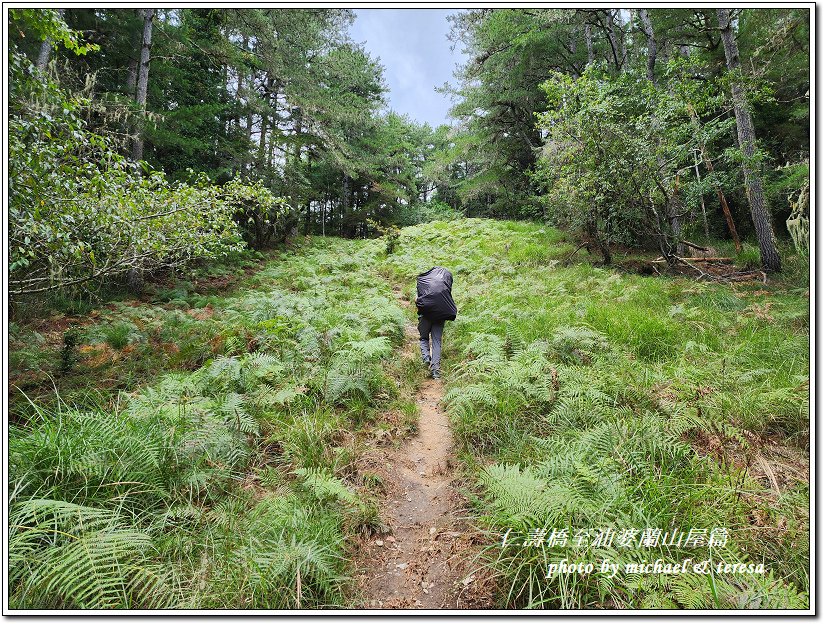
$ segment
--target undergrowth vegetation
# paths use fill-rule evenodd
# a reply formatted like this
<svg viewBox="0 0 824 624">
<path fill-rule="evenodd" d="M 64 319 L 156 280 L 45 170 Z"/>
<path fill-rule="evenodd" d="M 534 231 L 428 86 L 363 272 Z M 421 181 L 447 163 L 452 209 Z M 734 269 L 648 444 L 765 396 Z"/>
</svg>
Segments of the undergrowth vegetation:
<svg viewBox="0 0 824 624">
<path fill-rule="evenodd" d="M 380 528 L 377 507 L 364 486 L 370 476 L 355 469 L 363 434 L 384 426 L 380 414 L 394 410 L 413 415 L 404 360 L 389 360 L 403 336 L 404 316 L 386 283 L 367 269 L 376 261 L 372 244 L 327 239 L 304 244 L 302 250 L 266 264 L 234 296 L 199 296 L 169 310 L 146 306 L 120 309 L 119 319 L 89 326 L 73 346 L 93 338 L 113 350 L 154 346 L 145 336 L 154 323 L 172 342 L 187 334 L 198 365 L 162 374 L 146 386 L 134 383 L 111 400 L 108 394 L 80 404 L 56 398 L 21 409 L 9 436 L 9 591 L 11 608 L 300 608 L 344 605 L 351 537 Z M 190 347 L 179 343 L 171 357 Z"/>
<path fill-rule="evenodd" d="M 568 608 L 802 608 L 809 602 L 809 488 L 807 483 L 809 430 L 809 292 L 802 281 L 727 285 L 625 274 L 584 263 L 566 267 L 565 257 L 574 249 L 557 230 L 536 225 L 467 219 L 405 228 L 385 271 L 411 288 L 415 274 L 439 263 L 453 270 L 459 317 L 445 334 L 446 402 L 462 452 L 478 522 L 489 532 L 484 561 L 498 578 L 501 606 Z M 556 574 L 547 579 L 547 564 L 567 559 L 570 563 L 607 560 L 620 565 L 660 559 L 671 562 L 694 561 L 765 564 L 765 573 L 659 574 Z M 637 546 L 643 530 L 658 528 L 664 532 L 704 530 L 704 539 L 687 544 Z M 638 530 L 631 545 L 621 546 L 592 538 L 599 529 Z M 568 531 L 566 544 L 526 541 L 543 531 Z M 727 543 L 708 547 L 706 538 L 713 528 L 727 529 Z"/>
<path fill-rule="evenodd" d="M 637 275 L 593 266 L 571 240 L 555 229 L 534 224 L 461 219 L 404 228 L 389 253 L 385 241 L 310 239 L 262 265 L 232 292 L 205 293 L 184 282 L 156 291 L 154 303 L 124 301 L 90 313 L 87 324 L 64 328 L 61 341 L 39 356 L 35 331 L 20 325 L 12 330 L 12 377 L 47 367 L 59 392 L 17 401 L 9 441 L 10 543 L 10 605 L 15 608 L 167 607 L 280 608 L 346 606 L 355 538 L 382 530 L 375 475 L 359 468 L 358 459 L 369 442 L 411 428 L 416 409 L 411 393 L 418 367 L 409 354 L 398 357 L 406 317 L 392 295 L 391 284 L 401 284 L 405 298 L 414 299 L 415 275 L 439 264 L 454 271 L 458 321 L 448 324 L 444 344 L 446 399 L 475 521 L 487 537 L 478 565 L 495 578 L 501 608 L 802 608 L 809 603 L 809 302 L 803 260 L 788 259 L 785 281 L 728 285 Z M 765 571 L 662 574 L 627 571 L 624 565 L 657 561 L 763 564 Z M 547 574 L 548 564 L 609 561 L 622 567 L 618 574 Z M 724 536 L 724 540 L 683 542 L 691 529 Z M 649 538 L 656 528 L 669 535 L 671 544 Z"/>
</svg>

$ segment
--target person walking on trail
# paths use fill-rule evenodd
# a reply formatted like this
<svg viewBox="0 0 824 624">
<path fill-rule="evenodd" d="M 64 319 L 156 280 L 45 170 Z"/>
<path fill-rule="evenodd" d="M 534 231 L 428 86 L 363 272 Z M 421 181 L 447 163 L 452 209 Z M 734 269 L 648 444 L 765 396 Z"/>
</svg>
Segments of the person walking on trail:
<svg viewBox="0 0 824 624">
<path fill-rule="evenodd" d="M 434 267 L 429 270 L 417 276 L 417 296 L 415 301 L 418 311 L 419 318 L 418 327 L 420 338 L 420 346 L 423 363 L 430 368 L 432 379 L 440 379 L 440 370 L 443 328 L 446 320 L 455 320 L 457 313 L 457 309 L 451 294 L 453 279 L 451 272 L 442 267 Z"/>
</svg>

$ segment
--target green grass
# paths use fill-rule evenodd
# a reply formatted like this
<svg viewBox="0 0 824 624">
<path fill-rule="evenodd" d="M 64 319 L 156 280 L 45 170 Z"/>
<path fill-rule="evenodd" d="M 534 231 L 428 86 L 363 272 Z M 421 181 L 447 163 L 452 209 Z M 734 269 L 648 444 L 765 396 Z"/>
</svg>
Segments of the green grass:
<svg viewBox="0 0 824 624">
<path fill-rule="evenodd" d="M 393 283 L 412 301 L 417 274 L 439 264 L 453 270 L 459 317 L 447 326 L 444 339 L 445 398 L 472 502 L 473 522 L 485 529 L 486 542 L 479 562 L 496 578 L 500 608 L 796 608 L 809 603 L 809 487 L 807 481 L 809 430 L 809 268 L 801 257 L 788 253 L 782 278 L 735 286 L 629 274 L 591 265 L 584 249 L 564 264 L 575 245 L 562 232 L 537 224 L 463 219 L 404 228 L 391 255 L 381 242 L 314 238 L 267 261 L 229 291 L 196 289 L 193 277 L 156 293 L 154 302 L 120 301 L 56 326 L 21 323 L 11 326 L 10 372 L 32 401 L 18 393 L 10 438 L 10 601 L 17 608 L 117 607 L 276 608 L 347 606 L 353 538 L 381 529 L 374 493 L 383 489 L 379 476 L 357 469 L 365 439 L 413 429 L 416 409 L 411 392 L 418 370 L 413 359 L 397 357 L 406 318 L 392 294 Z M 726 546 L 624 548 L 613 545 L 501 546 L 501 536 L 510 529 L 521 538 L 528 529 L 594 529 L 726 527 L 731 534 Z M 765 564 L 765 575 L 574 575 L 545 579 L 546 563 L 568 560 L 710 559 Z M 779 475 L 776 489 L 763 465 Z"/>
<path fill-rule="evenodd" d="M 803 472 L 809 435 L 809 301 L 803 288 L 804 262 L 789 253 L 786 275 L 767 284 L 702 284 L 686 278 L 643 277 L 591 266 L 581 251 L 567 268 L 553 261 L 574 249 L 559 232 L 543 226 L 468 219 L 453 224 L 433 223 L 405 229 L 386 273 L 408 285 L 419 272 L 439 263 L 453 270 L 459 319 L 446 327 L 444 360 L 447 405 L 473 492 L 477 522 L 487 527 L 489 542 L 484 560 L 499 582 L 499 607 L 612 608 L 794 608 L 808 605 L 808 489 L 804 478 L 789 478 L 777 496 L 766 479 L 744 469 L 772 462 L 771 443 L 797 450 Z M 599 527 L 728 528 L 732 537 L 724 548 L 653 548 L 641 551 L 602 546 L 500 547 L 503 533 L 553 527 L 570 531 Z M 546 563 L 566 557 L 573 561 L 607 558 L 623 563 L 660 557 L 676 562 L 686 557 L 765 563 L 766 575 L 619 576 L 611 580 L 598 575 L 544 579 Z M 709 452 L 708 439 L 722 446 L 721 458 Z"/>
<path fill-rule="evenodd" d="M 118 394 L 109 388 L 76 404 L 79 390 L 35 400 L 18 413 L 18 423 L 10 433 L 10 605 L 14 608 L 320 608 L 346 605 L 353 538 L 381 528 L 370 485 L 354 468 L 365 437 L 384 425 L 384 412 L 410 412 L 408 362 L 392 355 L 402 340 L 405 318 L 387 283 L 372 272 L 379 252 L 372 242 L 317 239 L 266 264 L 229 296 L 190 294 L 173 308 L 120 303 L 83 326 L 71 352 L 82 355 L 100 349 L 125 352 L 120 366 L 131 373 Z M 100 381 L 88 360 L 79 359 L 64 376 L 85 374 L 90 383 Z M 49 364 L 22 350 L 16 350 L 16 363 Z M 175 345 L 164 354 L 150 355 L 164 345 Z M 135 367 L 158 365 L 159 372 Z"/>
</svg>

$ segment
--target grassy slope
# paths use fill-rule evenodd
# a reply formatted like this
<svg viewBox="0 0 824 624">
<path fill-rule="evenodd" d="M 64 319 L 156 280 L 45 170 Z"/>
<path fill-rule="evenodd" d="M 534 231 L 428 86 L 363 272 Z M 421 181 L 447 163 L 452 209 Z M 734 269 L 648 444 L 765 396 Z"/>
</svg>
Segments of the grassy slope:
<svg viewBox="0 0 824 624">
<path fill-rule="evenodd" d="M 247 319 L 230 313 L 235 292 L 257 288 L 253 274 L 266 264 L 262 255 L 248 252 L 221 263 L 206 264 L 186 276 L 170 277 L 162 282 L 147 284 L 146 292 L 138 299 L 126 291 L 114 289 L 101 294 L 106 304 L 96 306 L 89 301 L 57 296 L 46 302 L 46 312 L 30 304 L 18 308 L 17 321 L 10 323 L 9 340 L 10 387 L 9 398 L 13 417 L 22 418 L 30 410 L 28 399 L 40 403 L 52 401 L 56 392 L 65 400 L 74 404 L 93 406 L 106 403 L 121 390 L 131 390 L 164 372 L 197 369 L 208 359 L 218 355 L 242 352 L 251 337 Z M 271 257 L 276 262 L 282 252 L 272 252 Z"/>
<path fill-rule="evenodd" d="M 389 258 L 390 274 L 412 288 L 415 273 L 439 263 L 454 270 L 459 319 L 444 332 L 448 405 L 469 474 L 479 474 L 477 516 L 489 528 L 491 541 L 510 528 L 521 538 L 514 546 L 489 545 L 489 559 L 500 580 L 502 606 L 671 608 L 675 607 L 793 607 L 808 602 L 808 490 L 804 447 L 808 444 L 809 293 L 779 285 L 719 285 L 624 274 L 583 264 L 563 268 L 557 261 L 572 249 L 559 232 L 535 225 L 471 220 L 435 223 L 404 229 L 397 252 Z M 544 578 L 544 563 L 565 558 L 574 561 L 697 560 L 766 563 L 766 575 L 620 575 L 611 580 L 600 574 Z M 574 545 L 577 530 L 604 528 L 729 528 L 729 539 L 725 547 L 635 547 Z M 520 546 L 529 528 L 569 529 L 568 546 Z"/>
<path fill-rule="evenodd" d="M 51 399 L 28 410 L 28 419 L 10 431 L 10 605 L 17 608 L 182 607 L 264 608 L 325 607 L 344 604 L 348 554 L 355 536 L 378 526 L 377 508 L 367 493 L 381 486 L 376 477 L 356 468 L 361 445 L 378 430 L 401 431 L 416 408 L 409 398 L 410 362 L 389 357 L 403 337 L 404 317 L 387 283 L 370 272 L 379 243 L 319 239 L 265 266 L 231 296 L 180 300 L 180 309 L 167 310 L 153 306 L 128 306 L 116 311 L 141 330 L 176 346 L 172 353 L 193 349 L 198 357 L 183 361 L 183 370 L 164 374 L 134 375 L 114 403 L 111 387 L 79 409 Z M 135 339 L 106 344 L 120 354 L 134 344 L 149 350 L 159 341 Z M 182 362 L 147 353 L 159 369 L 173 369 Z M 103 384 L 93 367 L 85 367 L 87 385 Z M 105 319 L 84 329 L 87 336 L 112 323 Z M 140 359 L 127 352 L 118 365 L 122 370 Z"/>
<path fill-rule="evenodd" d="M 575 249 L 555 230 L 528 224 L 467 220 L 404 229 L 397 252 L 386 259 L 379 241 L 316 240 L 268 264 L 228 296 L 168 292 L 166 305 L 117 305 L 80 330 L 77 365 L 56 383 L 69 401 L 82 400 L 83 410 L 70 409 L 43 393 L 40 413 L 11 432 L 12 548 L 11 606 L 58 607 L 83 606 L 301 607 L 346 604 L 347 557 L 356 534 L 375 528 L 379 518 L 367 492 L 381 486 L 375 476 L 357 469 L 363 439 L 400 426 L 415 412 L 409 393 L 415 363 L 388 357 L 402 338 L 403 315 L 378 271 L 413 295 L 415 274 L 439 263 L 454 270 L 460 319 L 447 327 L 445 359 L 449 408 L 468 472 L 476 482 L 478 520 L 490 531 L 490 561 L 500 580 L 502 606 L 785 606 L 805 602 L 808 488 L 777 462 L 767 439 L 780 442 L 776 449 L 803 448 L 806 442 L 809 309 L 803 293 L 772 286 L 728 287 L 621 274 L 583 264 L 562 268 L 556 261 Z M 508 527 L 730 527 L 730 544 L 712 557 L 765 562 L 773 577 L 646 577 L 542 579 L 544 561 L 593 554 L 533 547 L 501 549 L 494 541 Z M 25 327 L 12 334 L 12 375 L 58 367 L 61 345 L 41 355 Z M 612 548 L 594 553 L 614 560 L 704 558 L 706 549 L 646 551 Z M 755 468 L 772 464 L 776 488 Z M 84 396 L 84 386 L 105 387 L 90 400 Z"/>
</svg>

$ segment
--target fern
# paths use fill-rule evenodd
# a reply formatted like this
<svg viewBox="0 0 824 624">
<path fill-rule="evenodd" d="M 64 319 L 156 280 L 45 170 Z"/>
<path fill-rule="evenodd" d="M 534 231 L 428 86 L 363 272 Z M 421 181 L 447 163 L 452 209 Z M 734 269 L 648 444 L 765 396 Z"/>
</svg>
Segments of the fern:
<svg viewBox="0 0 824 624">
<path fill-rule="evenodd" d="M 100 609 L 109 608 L 138 608 L 171 606 L 172 594 L 165 586 L 162 575 L 152 569 L 147 558 L 153 544 L 147 534 L 122 525 L 114 512 L 54 500 L 32 499 L 14 505 L 10 511 L 9 559 L 12 603 L 19 609 L 32 605 L 51 605 L 56 608 Z"/>
<path fill-rule="evenodd" d="M 252 377 L 252 383 L 245 386 L 248 389 L 253 389 L 254 385 L 261 382 L 266 382 L 271 383 L 277 381 L 283 374 L 285 370 L 284 366 L 274 355 L 261 352 L 256 352 L 245 357 L 242 362 L 244 372 L 248 372 Z"/>
<path fill-rule="evenodd" d="M 601 333 L 586 327 L 559 327 L 555 331 L 550 345 L 562 362 L 569 363 L 590 363 L 594 356 L 608 349 L 609 343 Z"/>
<path fill-rule="evenodd" d="M 497 400 L 495 394 L 494 386 L 488 383 L 483 385 L 479 383 L 451 389 L 444 396 L 444 401 L 450 409 L 459 410 L 463 407 L 473 405 L 494 406 Z"/>
<path fill-rule="evenodd" d="M 230 532 L 240 537 L 224 564 L 219 563 L 211 582 L 215 594 L 203 596 L 202 606 L 222 605 L 232 596 L 242 596 L 244 606 L 262 608 L 316 608 L 342 604 L 345 577 L 342 573 L 343 564 L 342 539 L 338 527 L 329 513 L 318 509 L 311 512 L 296 497 L 292 496 L 267 496 L 244 516 L 244 520 Z"/>
<path fill-rule="evenodd" d="M 531 468 L 522 469 L 518 466 L 496 464 L 482 469 L 478 479 L 486 491 L 490 517 L 496 526 L 507 528 L 516 528 L 524 531 L 537 526 L 546 526 L 561 518 L 563 510 L 567 507 L 566 493 L 556 488 L 551 487 L 547 481 L 535 475 Z"/>
<path fill-rule="evenodd" d="M 388 357 L 392 352 L 392 347 L 388 339 L 382 336 L 378 336 L 367 340 L 351 342 L 347 345 L 349 353 L 346 357 L 364 361 L 373 361 L 382 359 Z"/>
<path fill-rule="evenodd" d="M 333 364 L 327 373 L 324 394 L 324 398 L 331 403 L 338 403 L 345 397 L 354 397 L 359 396 L 367 400 L 371 398 L 377 377 L 377 372 L 373 366 L 357 361 L 339 361 Z"/>
<path fill-rule="evenodd" d="M 331 500 L 343 502 L 354 505 L 361 505 L 359 497 L 355 494 L 339 479 L 330 474 L 327 469 L 311 468 L 299 468 L 294 472 L 303 479 L 303 483 L 312 494 L 321 502 Z"/>
<path fill-rule="evenodd" d="M 223 401 L 218 407 L 218 411 L 223 414 L 226 419 L 226 424 L 231 428 L 235 429 L 244 433 L 255 434 L 259 433 L 259 426 L 255 419 L 246 412 L 245 407 L 245 396 L 230 391 L 226 396 Z"/>
<path fill-rule="evenodd" d="M 493 334 L 475 333 L 464 348 L 464 355 L 478 357 L 485 356 L 492 360 L 499 361 L 506 360 L 505 347 L 505 341 L 499 336 Z"/>
<path fill-rule="evenodd" d="M 18 475 L 26 474 L 40 483 L 41 490 L 66 498 L 108 496 L 118 493 L 132 498 L 151 493 L 152 498 L 166 496 L 166 484 L 163 465 L 166 446 L 163 427 L 153 420 L 133 421 L 126 417 L 126 413 L 84 412 L 68 409 L 50 417 L 46 415 L 34 430 L 23 436 L 17 436 L 10 441 L 10 462 Z M 135 499 L 131 504 L 140 505 Z"/>
</svg>

